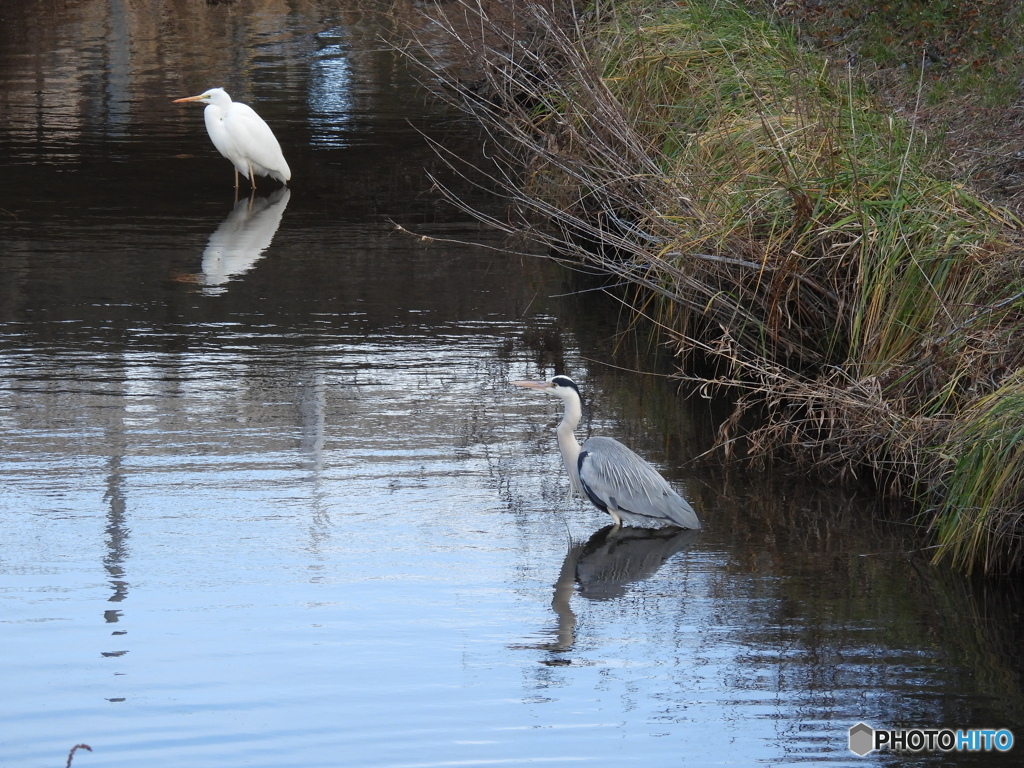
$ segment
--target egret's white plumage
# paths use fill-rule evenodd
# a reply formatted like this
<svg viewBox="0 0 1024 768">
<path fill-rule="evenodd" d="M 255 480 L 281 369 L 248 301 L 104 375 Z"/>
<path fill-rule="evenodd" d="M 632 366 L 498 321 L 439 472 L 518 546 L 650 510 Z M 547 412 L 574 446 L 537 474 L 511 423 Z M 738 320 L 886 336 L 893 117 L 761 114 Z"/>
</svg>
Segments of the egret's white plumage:
<svg viewBox="0 0 1024 768">
<path fill-rule="evenodd" d="M 560 398 L 564 404 L 563 418 L 556 429 L 557 441 L 573 489 L 610 515 L 617 525 L 672 525 L 689 529 L 700 529 L 700 523 L 693 509 L 650 464 L 618 441 L 607 437 L 591 437 L 580 446 L 575 437 L 575 429 L 582 416 L 582 403 L 577 385 L 567 376 L 557 376 L 547 381 L 516 381 L 516 385 L 540 390 Z"/>
<path fill-rule="evenodd" d="M 175 100 L 174 103 L 199 102 L 206 104 L 204 115 L 206 127 L 213 144 L 222 155 L 231 161 L 235 169 L 235 185 L 237 190 L 239 172 L 247 177 L 255 189 L 255 176 L 270 176 L 286 184 L 291 177 L 290 168 L 285 160 L 279 143 L 267 123 L 248 105 L 233 101 L 222 88 L 212 88 L 199 95 Z"/>
</svg>

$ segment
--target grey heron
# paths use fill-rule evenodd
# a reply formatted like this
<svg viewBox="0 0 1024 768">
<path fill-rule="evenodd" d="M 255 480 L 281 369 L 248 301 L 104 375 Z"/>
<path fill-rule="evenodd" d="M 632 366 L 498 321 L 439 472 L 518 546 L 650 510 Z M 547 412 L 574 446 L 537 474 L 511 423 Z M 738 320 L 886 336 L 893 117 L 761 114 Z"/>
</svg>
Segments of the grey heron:
<svg viewBox="0 0 1024 768">
<path fill-rule="evenodd" d="M 514 381 L 515 385 L 539 390 L 560 398 L 564 404 L 563 416 L 556 429 L 557 443 L 570 480 L 571 489 L 611 516 L 616 525 L 672 525 L 687 529 L 699 529 L 701 525 L 693 509 L 650 464 L 617 440 L 607 437 L 591 437 L 580 446 L 575 436 L 575 430 L 582 416 L 582 402 L 578 387 L 570 377 L 558 375 L 546 381 Z"/>
<path fill-rule="evenodd" d="M 248 105 L 235 101 L 221 88 L 212 88 L 199 95 L 174 100 L 174 103 L 197 102 L 205 103 L 204 117 L 207 130 L 211 140 L 218 151 L 235 166 L 235 189 L 239 187 L 238 173 L 245 175 L 255 190 L 255 176 L 270 176 L 286 184 L 291 177 L 290 168 L 285 160 L 278 141 L 265 121 Z"/>
</svg>

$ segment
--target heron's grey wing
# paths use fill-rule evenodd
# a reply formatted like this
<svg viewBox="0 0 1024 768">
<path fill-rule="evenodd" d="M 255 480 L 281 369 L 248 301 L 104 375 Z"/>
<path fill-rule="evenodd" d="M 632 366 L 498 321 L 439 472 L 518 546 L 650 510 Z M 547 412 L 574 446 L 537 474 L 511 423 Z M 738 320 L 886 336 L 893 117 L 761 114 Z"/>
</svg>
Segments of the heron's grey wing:
<svg viewBox="0 0 1024 768">
<path fill-rule="evenodd" d="M 700 523 L 693 509 L 651 465 L 618 441 L 605 437 L 594 437 L 584 442 L 578 461 L 580 479 L 587 494 L 599 507 L 614 509 L 626 524 L 670 523 L 683 528 L 700 529 Z"/>
</svg>

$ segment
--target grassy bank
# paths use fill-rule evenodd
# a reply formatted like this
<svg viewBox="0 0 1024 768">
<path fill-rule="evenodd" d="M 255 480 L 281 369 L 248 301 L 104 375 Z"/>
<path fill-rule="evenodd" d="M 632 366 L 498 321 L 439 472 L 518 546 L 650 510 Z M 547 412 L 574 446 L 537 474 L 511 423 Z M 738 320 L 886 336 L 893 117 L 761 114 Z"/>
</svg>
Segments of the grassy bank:
<svg viewBox="0 0 1024 768">
<path fill-rule="evenodd" d="M 462 55 L 431 62 L 454 100 L 477 116 L 494 136 L 496 166 L 482 182 L 500 188 L 509 200 L 508 217 L 488 223 L 544 244 L 559 258 L 614 275 L 637 313 L 659 325 L 679 356 L 680 376 L 701 392 L 726 391 L 738 405 L 719 435 L 723 453 L 763 462 L 785 458 L 840 476 L 868 478 L 890 493 L 915 496 L 935 540 L 935 557 L 965 569 L 996 573 L 1020 569 L 1024 506 L 1024 343 L 1021 330 L 1024 300 L 1016 217 L 967 183 L 920 110 L 940 97 L 932 79 L 895 74 L 885 102 L 861 67 L 834 60 L 816 37 L 806 8 L 795 24 L 738 3 L 716 1 L 673 3 L 596 3 L 587 9 L 551 4 L 440 4 L 434 26 Z M 754 428 L 740 428 L 742 414 L 755 407 L 762 417 Z M 892 113 L 900 90 L 910 106 Z"/>
</svg>

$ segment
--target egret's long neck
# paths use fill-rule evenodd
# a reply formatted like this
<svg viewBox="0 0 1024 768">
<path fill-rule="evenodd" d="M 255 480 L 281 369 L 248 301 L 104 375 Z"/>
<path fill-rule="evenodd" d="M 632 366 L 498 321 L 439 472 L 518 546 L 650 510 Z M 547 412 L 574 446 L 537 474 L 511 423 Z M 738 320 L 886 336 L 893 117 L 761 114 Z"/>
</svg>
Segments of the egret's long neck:
<svg viewBox="0 0 1024 768">
<path fill-rule="evenodd" d="M 578 492 L 581 496 L 585 496 L 579 477 L 578 468 L 578 460 L 581 448 L 575 436 L 574 431 L 581 419 L 582 413 L 581 403 L 579 398 L 574 392 L 564 399 L 564 410 L 563 417 L 556 429 L 557 443 L 570 479 L 573 489 Z"/>
</svg>

